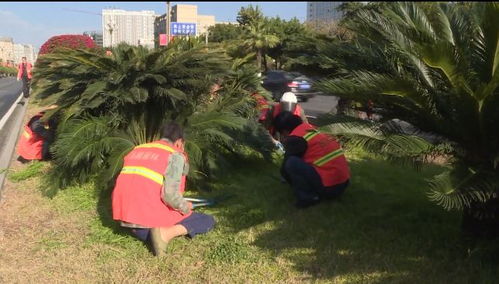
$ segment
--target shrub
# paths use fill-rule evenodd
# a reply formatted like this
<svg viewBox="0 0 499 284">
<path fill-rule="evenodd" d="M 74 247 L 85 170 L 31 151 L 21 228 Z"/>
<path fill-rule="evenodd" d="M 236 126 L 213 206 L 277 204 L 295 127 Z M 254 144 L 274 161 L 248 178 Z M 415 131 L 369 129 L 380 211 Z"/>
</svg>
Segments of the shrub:
<svg viewBox="0 0 499 284">
<path fill-rule="evenodd" d="M 42 45 L 40 49 L 39 54 L 40 55 L 51 53 L 55 50 L 59 48 L 64 47 L 73 49 L 94 48 L 96 47 L 95 43 L 89 36 L 83 35 L 61 35 L 57 36 L 53 36 Z"/>
</svg>

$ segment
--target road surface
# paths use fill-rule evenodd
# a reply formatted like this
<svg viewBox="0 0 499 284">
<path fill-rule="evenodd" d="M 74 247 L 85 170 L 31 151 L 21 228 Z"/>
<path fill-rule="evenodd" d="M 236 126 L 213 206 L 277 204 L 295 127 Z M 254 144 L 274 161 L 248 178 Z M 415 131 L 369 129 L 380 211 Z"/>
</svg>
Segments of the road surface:
<svg viewBox="0 0 499 284">
<path fill-rule="evenodd" d="M 0 120 L 6 114 L 12 105 L 16 100 L 19 96 L 22 90 L 22 82 L 16 80 L 16 78 L 0 78 Z"/>
<path fill-rule="evenodd" d="M 336 114 L 336 109 L 338 97 L 332 96 L 319 95 L 310 99 L 306 102 L 298 102 L 304 108 L 306 116 L 311 116 L 315 117 L 323 113 L 327 113 L 331 111 Z"/>
</svg>

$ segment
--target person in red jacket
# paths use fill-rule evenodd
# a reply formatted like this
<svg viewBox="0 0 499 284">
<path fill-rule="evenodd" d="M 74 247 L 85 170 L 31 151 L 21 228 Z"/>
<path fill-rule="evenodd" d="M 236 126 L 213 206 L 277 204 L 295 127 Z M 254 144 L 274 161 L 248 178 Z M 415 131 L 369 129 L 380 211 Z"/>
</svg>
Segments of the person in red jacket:
<svg viewBox="0 0 499 284">
<path fill-rule="evenodd" d="M 31 63 L 28 63 L 26 57 L 22 57 L 22 62 L 19 66 L 17 77 L 17 81 L 22 80 L 23 84 L 23 96 L 26 98 L 30 97 L 29 96 L 30 83 L 32 76 L 32 67 Z"/>
<path fill-rule="evenodd" d="M 192 204 L 183 198 L 183 193 L 185 189 L 186 177 L 189 167 L 187 155 L 184 150 L 184 136 L 183 131 L 177 123 L 168 123 L 163 127 L 161 140 L 136 146 L 132 151 L 125 156 L 123 167 L 117 179 L 112 195 L 112 203 L 113 219 L 121 222 L 121 226 L 129 228 L 136 237 L 145 242 L 151 241 L 155 256 L 164 256 L 168 242 L 175 237 L 187 235 L 192 238 L 198 234 L 205 233 L 212 229 L 215 223 L 214 218 L 209 215 L 192 212 Z"/>
<path fill-rule="evenodd" d="M 290 112 L 283 112 L 278 115 L 274 121 L 274 128 L 282 135 L 285 152 L 284 160 L 281 169 L 281 173 L 284 178 L 292 187 L 297 201 L 295 205 L 299 208 L 305 208 L 316 204 L 325 199 L 333 199 L 341 196 L 349 184 L 350 174 L 349 166 L 342 149 L 340 145 L 332 136 L 322 133 L 313 126 L 308 123 L 302 121 L 300 117 Z"/>
<path fill-rule="evenodd" d="M 46 111 L 54 109 L 58 107 L 57 105 L 51 105 L 45 110 L 40 112 L 32 117 L 24 127 L 18 143 L 17 153 L 19 154 L 18 161 L 25 163 L 34 160 L 49 160 L 51 156 L 49 149 L 55 138 L 55 134 L 57 125 L 57 118 L 53 117 L 46 122 L 42 121 L 43 116 L 46 112 Z"/>
</svg>

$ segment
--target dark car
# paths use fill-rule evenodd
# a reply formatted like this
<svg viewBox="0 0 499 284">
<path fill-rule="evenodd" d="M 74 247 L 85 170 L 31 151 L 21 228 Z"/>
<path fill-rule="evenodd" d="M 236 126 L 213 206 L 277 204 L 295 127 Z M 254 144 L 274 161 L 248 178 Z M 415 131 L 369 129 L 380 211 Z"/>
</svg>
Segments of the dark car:
<svg viewBox="0 0 499 284">
<path fill-rule="evenodd" d="M 301 101 L 306 101 L 310 98 L 315 96 L 318 92 L 313 88 L 313 81 L 309 78 L 297 72 L 288 72 L 280 70 L 267 71 L 269 72 L 264 74 L 264 78 L 262 84 L 265 89 L 272 93 L 274 101 L 279 101 L 282 96 L 284 92 L 293 92 L 297 97 Z"/>
</svg>

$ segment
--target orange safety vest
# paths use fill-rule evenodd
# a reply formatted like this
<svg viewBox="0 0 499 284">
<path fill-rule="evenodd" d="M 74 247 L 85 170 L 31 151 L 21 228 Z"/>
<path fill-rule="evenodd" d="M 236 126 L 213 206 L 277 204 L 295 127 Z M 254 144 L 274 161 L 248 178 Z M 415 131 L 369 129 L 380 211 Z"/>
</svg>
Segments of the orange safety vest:
<svg viewBox="0 0 499 284">
<path fill-rule="evenodd" d="M 24 127 L 23 132 L 20 138 L 17 151 L 18 155 L 27 160 L 42 160 L 42 150 L 44 141 L 42 137 L 32 131 L 29 125 L 34 119 L 43 117 L 44 112 L 40 112 L 31 118 L 28 122 Z M 48 128 L 48 124 L 46 124 L 45 128 Z"/>
<path fill-rule="evenodd" d="M 163 202 L 162 197 L 162 192 L 164 176 L 170 155 L 175 152 L 179 152 L 183 154 L 187 162 L 187 155 L 182 151 L 166 141 L 159 140 L 151 143 L 144 144 L 137 146 L 129 153 L 124 157 L 124 165 L 117 179 L 115 187 L 112 194 L 112 201 L 113 219 L 152 228 L 157 227 L 168 227 L 176 224 L 189 216 L 191 214 L 184 215 Z M 183 193 L 185 189 L 186 177 L 182 176 L 179 192 Z"/>
<path fill-rule="evenodd" d="M 307 141 L 307 149 L 303 157 L 304 161 L 314 167 L 320 176 L 323 184 L 326 188 L 332 186 L 346 182 L 350 177 L 350 170 L 342 149 L 340 145 L 332 136 L 321 133 L 313 126 L 307 123 L 302 123 L 291 132 L 290 135 L 302 137 Z"/>
<path fill-rule="evenodd" d="M 261 95 L 257 93 L 254 93 L 251 95 L 255 100 L 257 104 L 257 110 L 261 111 L 260 112 L 259 119 L 260 122 L 266 120 L 266 116 L 270 108 L 270 106 L 265 98 Z"/>
<path fill-rule="evenodd" d="M 280 114 L 281 110 L 281 106 L 280 104 L 276 104 L 275 106 L 274 104 L 274 109 L 272 115 L 273 115 L 272 119 L 274 119 Z M 302 110 L 301 106 L 297 104 L 293 112 L 293 114 L 301 117 L 301 114 Z M 269 129 L 269 133 L 272 135 L 276 134 L 275 133 L 275 130 L 273 126 L 272 125 Z"/>
</svg>

